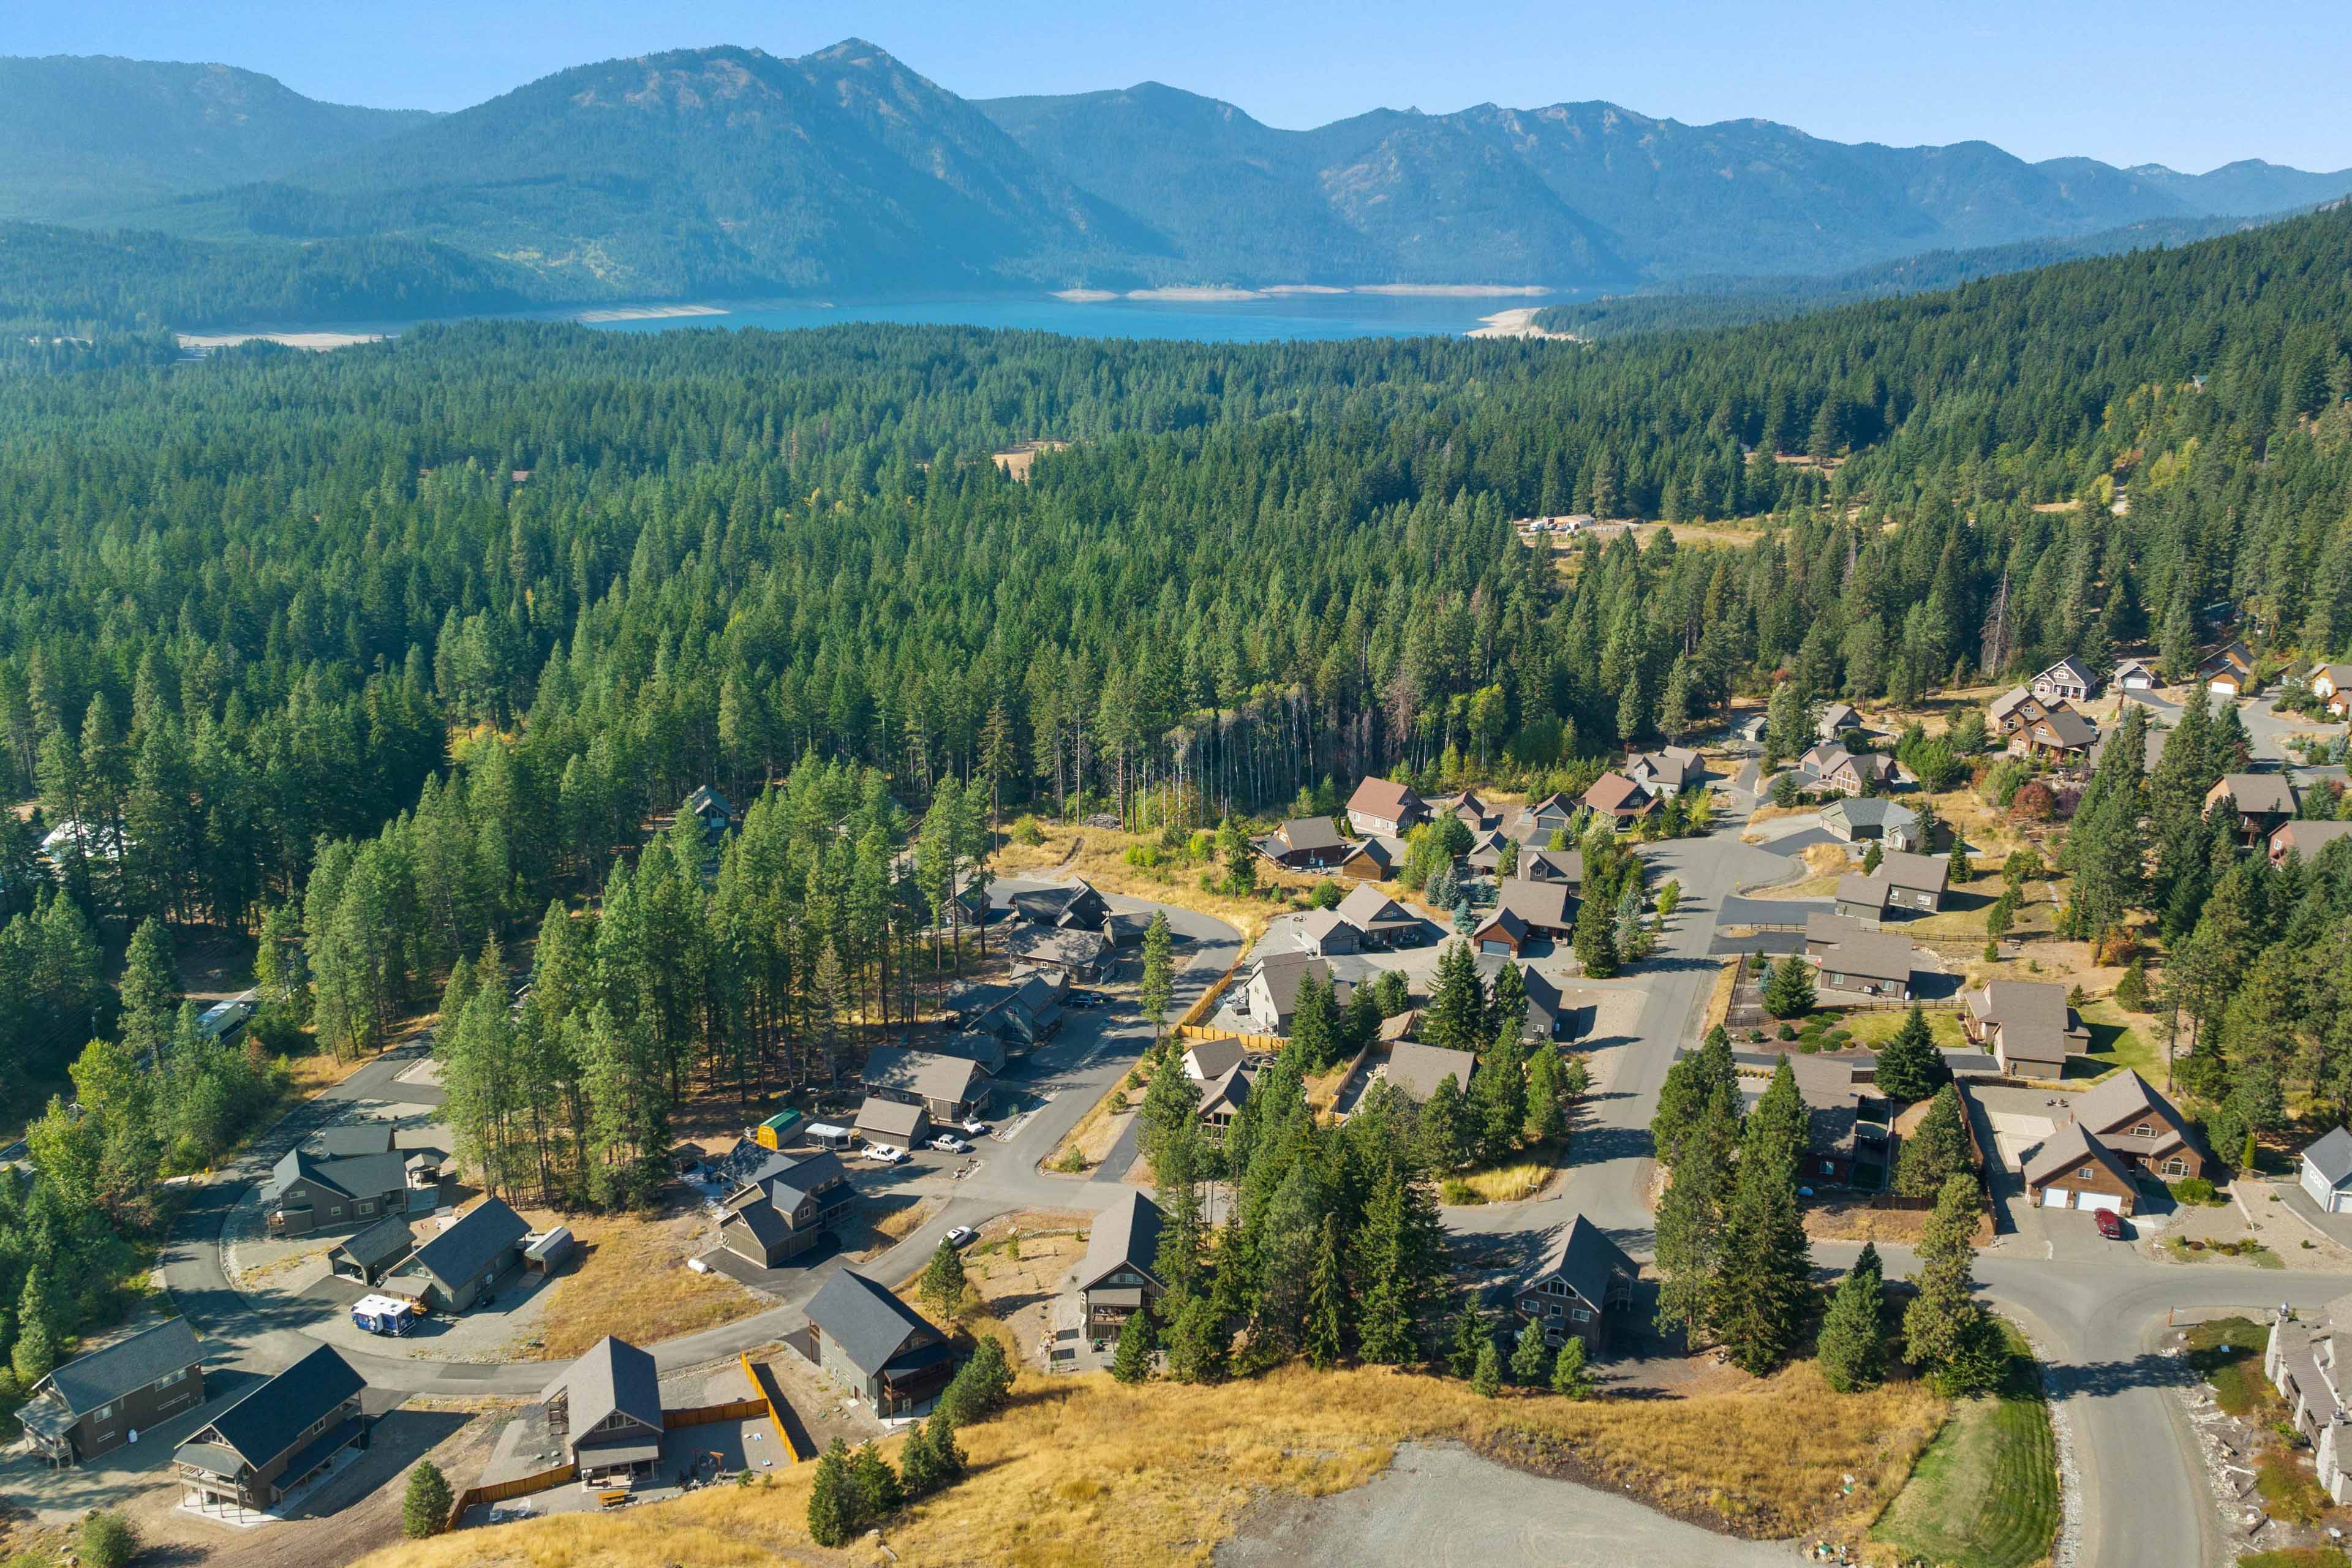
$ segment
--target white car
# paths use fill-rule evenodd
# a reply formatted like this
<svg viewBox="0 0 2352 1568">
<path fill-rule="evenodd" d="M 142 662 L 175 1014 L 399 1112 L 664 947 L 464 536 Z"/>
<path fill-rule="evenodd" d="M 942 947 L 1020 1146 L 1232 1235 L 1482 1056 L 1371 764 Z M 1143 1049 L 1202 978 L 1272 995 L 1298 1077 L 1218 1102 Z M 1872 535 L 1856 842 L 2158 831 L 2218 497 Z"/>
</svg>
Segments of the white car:
<svg viewBox="0 0 2352 1568">
<path fill-rule="evenodd" d="M 971 1152 L 971 1145 L 962 1138 L 948 1134 L 944 1134 L 931 1140 L 929 1147 L 936 1151 L 954 1154 L 962 1154 Z"/>
<path fill-rule="evenodd" d="M 960 1250 L 969 1246 L 977 1239 L 977 1233 L 971 1226 L 958 1225 L 946 1233 L 945 1239 L 951 1247 Z"/>
<path fill-rule="evenodd" d="M 971 1137 L 979 1137 L 988 1135 L 991 1130 L 989 1123 L 977 1118 L 972 1118 L 955 1124 L 961 1132 Z"/>
<path fill-rule="evenodd" d="M 884 1164 L 894 1164 L 906 1162 L 908 1157 L 905 1151 L 895 1146 L 879 1143 L 869 1143 L 863 1149 L 863 1154 L 866 1159 Z"/>
</svg>

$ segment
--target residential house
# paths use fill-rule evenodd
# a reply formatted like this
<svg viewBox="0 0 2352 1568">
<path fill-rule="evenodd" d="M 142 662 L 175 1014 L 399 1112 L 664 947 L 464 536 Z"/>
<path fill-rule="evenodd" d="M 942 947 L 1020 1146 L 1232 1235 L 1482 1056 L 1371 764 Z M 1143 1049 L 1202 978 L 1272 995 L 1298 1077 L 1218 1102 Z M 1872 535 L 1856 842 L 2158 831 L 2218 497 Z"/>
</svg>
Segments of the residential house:
<svg viewBox="0 0 2352 1568">
<path fill-rule="evenodd" d="M 1622 774 L 1655 794 L 1671 796 L 1700 782 L 1706 775 L 1700 755 L 1693 749 L 1671 745 L 1654 752 L 1640 752 L 1630 755 Z"/>
<path fill-rule="evenodd" d="M 1480 954 L 1516 957 L 1523 953 L 1533 936 L 1527 921 L 1517 910 L 1499 904 L 1474 930 L 1471 939 L 1475 951 Z"/>
<path fill-rule="evenodd" d="M 1483 952 L 1518 955 L 1532 939 L 1559 942 L 1572 938 L 1575 920 L 1574 898 L 1564 882 L 1535 881 L 1513 878 L 1500 883 L 1496 906 L 1471 934 L 1474 948 Z"/>
<path fill-rule="evenodd" d="M 740 817 L 729 799 L 713 786 L 706 785 L 698 788 L 685 799 L 677 815 L 681 819 L 692 819 L 699 824 L 707 842 L 715 843 L 740 826 Z"/>
<path fill-rule="evenodd" d="M 1582 795 L 1582 804 L 1621 828 L 1633 825 L 1656 809 L 1657 799 L 1640 784 L 1620 773 L 1605 772 Z"/>
<path fill-rule="evenodd" d="M 998 1036 L 979 1030 L 960 1030 L 940 1041 L 935 1048 L 939 1054 L 967 1058 L 972 1061 L 984 1072 L 992 1077 L 1002 1076 L 1008 1064 L 1009 1055 L 1003 1039 Z"/>
<path fill-rule="evenodd" d="M 1820 757 L 1821 766 L 1816 777 L 1818 784 L 1841 795 L 1856 797 L 1894 789 L 1901 777 L 1894 759 L 1874 752 L 1852 752 L 1842 747 L 1829 747 L 1807 753 L 1809 759 L 1824 751 L 1831 754 Z"/>
<path fill-rule="evenodd" d="M 719 1232 L 719 1247 L 761 1268 L 774 1268 L 818 1246 L 853 1206 L 858 1194 L 835 1152 L 826 1152 L 800 1159 L 776 1154 L 752 1172 L 723 1202 Z"/>
<path fill-rule="evenodd" d="M 1412 826 L 1429 818 L 1427 806 L 1419 795 L 1408 786 L 1386 779 L 1367 777 L 1354 789 L 1346 808 L 1351 827 L 1360 836 L 1380 835 L 1401 837 Z"/>
<path fill-rule="evenodd" d="M 1112 957 L 1112 942 L 1106 931 L 1077 927 L 1058 927 L 1015 924 L 999 938 L 1001 950 L 1013 961 L 1044 968 L 1055 968 L 1079 981 L 1094 981 Z"/>
<path fill-rule="evenodd" d="M 2318 1481 L 2336 1503 L 2352 1502 L 2352 1409 L 2347 1409 L 2345 1366 L 2352 1355 L 2352 1295 L 2333 1300 L 2308 1322 L 2297 1320 L 2288 1307 L 2279 1307 L 2264 1349 L 2264 1372 L 2284 1400 L 2294 1429 L 2311 1445 L 2314 1467 Z"/>
<path fill-rule="evenodd" d="M 2254 661 L 2251 651 L 2242 641 L 2233 640 L 2210 652 L 2201 659 L 2197 673 L 2197 679 L 2211 693 L 2232 699 L 2252 694 L 2259 685 L 2254 674 Z"/>
<path fill-rule="evenodd" d="M 1204 1139 L 1211 1143 L 1220 1143 L 1246 1102 L 1253 1082 L 1252 1069 L 1244 1063 L 1236 1063 L 1214 1079 L 1201 1080 L 1196 1114 Z"/>
<path fill-rule="evenodd" d="M 2320 700 L 2326 712 L 2337 720 L 2352 718 L 2352 664 L 2334 663 L 2316 666 L 2310 674 L 2309 684 L 2313 696 Z"/>
<path fill-rule="evenodd" d="M 173 1458 L 186 1506 L 267 1511 L 278 1506 L 289 1494 L 327 1469 L 347 1449 L 366 1447 L 369 1422 L 362 1410 L 363 1379 L 331 1347 L 320 1345 L 231 1405 L 175 1448 Z"/>
<path fill-rule="evenodd" d="M 2084 763 L 2099 738 L 2098 726 L 2071 708 L 2057 706 L 2011 734 L 2007 750 L 2013 755 L 2033 758 L 2062 768 Z"/>
<path fill-rule="evenodd" d="M 1453 1077 L 1457 1090 L 1466 1092 L 1478 1058 L 1471 1052 L 1438 1047 L 1402 1039 L 1391 1046 L 1391 1057 L 1382 1073 L 1387 1080 L 1415 1104 L 1426 1104 L 1445 1077 Z"/>
<path fill-rule="evenodd" d="M 2325 1214 L 2352 1211 L 2352 1131 L 2340 1125 L 2305 1147 L 2299 1157 L 2299 1184 Z"/>
<path fill-rule="evenodd" d="M 1513 834 L 1501 827 L 1495 827 L 1475 835 L 1470 849 L 1462 858 L 1471 871 L 1498 876 L 1505 853 L 1517 854 L 1522 852 L 1519 842 Z"/>
<path fill-rule="evenodd" d="M 2268 854 L 2273 864 L 2281 863 L 2292 853 L 2307 865 L 2331 844 L 2352 837 L 2352 821 L 2295 820 L 2281 824 L 2270 834 Z"/>
<path fill-rule="evenodd" d="M 1149 1312 L 1166 1292 L 1156 1258 L 1166 1216 L 1154 1202 L 1138 1189 L 1123 1188 L 1118 1198 L 1095 1219 L 1076 1276 L 1085 1337 L 1097 1351 L 1106 1350 L 1118 1340 L 1128 1321 L 1139 1312 Z"/>
<path fill-rule="evenodd" d="M 1856 1081 L 1853 1062 L 1842 1058 L 1791 1054 L 1787 1058 L 1809 1117 L 1807 1143 L 1799 1173 L 1801 1182 L 1809 1184 L 1851 1185 L 1858 1162 L 1865 1158 L 1883 1172 L 1886 1165 L 1888 1132 L 1884 1121 L 1876 1119 L 1877 1100 L 1868 1101 L 1873 1115 L 1865 1115 L 1865 1097 Z M 1750 1110 L 1769 1085 L 1769 1076 L 1744 1076 L 1740 1088 Z"/>
<path fill-rule="evenodd" d="M 540 1394 L 551 1436 L 568 1452 L 581 1483 L 589 1487 L 625 1488 L 635 1479 L 651 1475 L 660 1458 L 666 1420 L 654 1357 L 645 1351 L 608 1334 L 571 1364 Z"/>
<path fill-rule="evenodd" d="M 1823 945 L 1817 962 L 1821 982 L 1825 989 L 1906 1001 L 1911 999 L 1914 948 L 1906 938 L 1862 930 Z M 1811 953 L 1811 927 L 1815 915 L 1809 920 L 1809 957 Z"/>
<path fill-rule="evenodd" d="M 1848 734 L 1863 728 L 1862 715 L 1853 706 L 1842 702 L 1833 702 L 1824 707 L 1817 721 L 1817 738 L 1825 742 L 1834 742 Z"/>
<path fill-rule="evenodd" d="M 1451 815 L 1463 823 L 1474 835 L 1490 830 L 1500 826 L 1500 813 L 1475 791 L 1465 791 L 1458 795 L 1443 797 L 1434 805 L 1433 811 L 1436 816 Z"/>
<path fill-rule="evenodd" d="M 1286 820 L 1274 833 L 1253 841 L 1258 853 L 1283 868 L 1297 871 L 1330 868 L 1345 860 L 1349 850 L 1330 816 Z"/>
<path fill-rule="evenodd" d="M 1581 1339 L 1590 1351 L 1606 1343 L 1610 1312 L 1630 1307 L 1640 1268 L 1611 1237 L 1580 1214 L 1552 1239 L 1533 1271 L 1516 1289 L 1514 1303 L 1519 1315 L 1540 1328 L 1547 1344 L 1560 1345 L 1571 1335 Z"/>
<path fill-rule="evenodd" d="M 1822 829 L 1847 843 L 1875 841 L 1891 850 L 1916 851 L 1922 847 L 1919 813 L 1912 807 L 1883 797 L 1850 797 L 1833 801 L 1822 808 L 1821 818 Z"/>
<path fill-rule="evenodd" d="M 2175 1104 L 2135 1071 L 2126 1068 L 2077 1098 L 2071 1108 L 2074 1120 L 2101 1139 L 2107 1148 L 2130 1164 L 2167 1182 L 2205 1175 L 2210 1163 L 2195 1129 Z"/>
<path fill-rule="evenodd" d="M 1748 745 L 1761 745 L 1769 728 L 1769 717 L 1761 711 L 1745 716 L 1735 727 L 1733 732 L 1736 739 Z"/>
<path fill-rule="evenodd" d="M 2062 1078 L 2066 1057 L 2088 1050 L 2091 1035 L 2066 1000 L 2066 987 L 2055 983 L 1994 981 L 1979 990 L 1962 992 L 1960 1020 L 1969 1040 L 1988 1047 L 2005 1075 L 2053 1081 Z"/>
<path fill-rule="evenodd" d="M 2095 699 L 2100 694 L 2101 681 L 2095 672 L 2079 658 L 2070 655 L 2032 678 L 2030 688 L 2034 697 L 2047 707 L 2085 702 Z"/>
<path fill-rule="evenodd" d="M 969 985 L 951 996 L 950 1005 L 961 1029 L 994 1035 L 1014 1054 L 1028 1050 L 1050 1036 L 1061 1021 L 1060 997 L 1066 993 L 1067 976 L 1062 971 L 1048 969 L 1029 973 L 1013 983 Z"/>
<path fill-rule="evenodd" d="M 492 1196 L 470 1210 L 422 1246 L 386 1276 L 389 1287 L 424 1300 L 433 1310 L 463 1312 L 493 1292 L 499 1281 L 520 1264 L 520 1248 L 530 1233 L 529 1226 L 503 1201 Z"/>
<path fill-rule="evenodd" d="M 1269 1034 L 1286 1035 L 1295 1013 L 1297 992 L 1303 980 L 1311 973 L 1321 982 L 1333 987 L 1336 1000 L 1344 1003 L 1350 989 L 1346 982 L 1337 979 L 1327 959 L 1300 952 L 1270 953 L 1259 961 L 1244 987 L 1239 1009 L 1258 1029 Z"/>
<path fill-rule="evenodd" d="M 73 1464 L 108 1452 L 126 1443 L 132 1432 L 151 1429 L 162 1421 L 201 1405 L 205 1398 L 203 1352 L 185 1320 L 174 1317 L 55 1367 L 32 1385 L 27 1400 L 16 1413 L 35 1451 L 53 1464 Z"/>
<path fill-rule="evenodd" d="M 1517 879 L 1541 884 L 1562 885 L 1572 893 L 1581 887 L 1583 862 L 1580 851 L 1530 848 L 1521 850 L 1514 874 Z"/>
<path fill-rule="evenodd" d="M 2160 689 L 2163 683 L 2157 665 L 2152 661 L 2136 658 L 2126 658 L 2116 663 L 2109 683 L 2121 691 L 2151 691 Z"/>
<path fill-rule="evenodd" d="M 2077 1121 L 2069 1121 L 2056 1130 L 2023 1163 L 2022 1176 L 2028 1204 L 2049 1208 L 2107 1209 L 2127 1215 L 2134 1212 L 2139 1190 L 2129 1168 L 2096 1136 Z"/>
<path fill-rule="evenodd" d="M 394 1148 L 343 1157 L 318 1156 L 299 1146 L 277 1161 L 266 1195 L 268 1227 L 272 1235 L 288 1237 L 368 1226 L 387 1214 L 430 1213 L 446 1201 L 452 1183 L 438 1168 L 438 1156 L 418 1163 L 415 1184 L 412 1185 L 412 1156 Z"/>
<path fill-rule="evenodd" d="M 804 1343 L 812 1362 L 884 1419 L 926 1415 L 954 1374 L 959 1357 L 945 1335 L 877 1282 L 846 1268 L 832 1276 L 808 1304 L 809 1330 Z"/>
<path fill-rule="evenodd" d="M 1070 886 L 1023 890 L 1013 894 L 1011 901 L 1017 918 L 1031 924 L 1063 929 L 1075 929 L 1108 932 L 1111 923 L 1110 909 L 1101 894 L 1084 879 L 1076 879 Z"/>
<path fill-rule="evenodd" d="M 1423 932 L 1424 922 L 1376 888 L 1366 885 L 1352 889 L 1333 911 L 1359 931 L 1359 947 L 1381 949 L 1402 945 L 1418 938 Z"/>
<path fill-rule="evenodd" d="M 1527 844 L 1549 844 L 1553 834 L 1567 831 L 1575 819 L 1580 803 L 1562 793 L 1555 793 L 1526 805 L 1514 820 L 1513 835 Z"/>
<path fill-rule="evenodd" d="M 1187 1050 L 1182 1059 L 1186 1076 L 1196 1082 L 1204 1082 L 1215 1079 L 1244 1061 L 1251 1055 L 1246 1047 L 1235 1039 L 1196 1040 Z"/>
<path fill-rule="evenodd" d="M 1361 933 L 1334 909 L 1307 910 L 1298 917 L 1297 930 L 1301 951 L 1311 955 L 1352 954 L 1359 951 Z"/>
<path fill-rule="evenodd" d="M 923 1106 L 936 1121 L 957 1122 L 982 1113 L 993 1091 L 978 1063 L 965 1057 L 877 1046 L 870 1050 L 860 1077 L 868 1094 Z"/>
<path fill-rule="evenodd" d="M 1528 1006 L 1522 1032 L 1524 1039 L 1541 1041 L 1559 1041 L 1572 1037 L 1575 1019 L 1558 985 L 1540 971 L 1521 964 L 1521 980 Z"/>
<path fill-rule="evenodd" d="M 910 1149 L 928 1140 L 931 1133 L 931 1122 L 926 1106 L 870 1094 L 861 1103 L 854 1126 L 870 1142 Z"/>
<path fill-rule="evenodd" d="M 1805 925 L 1805 958 L 1818 966 L 1832 948 L 1843 942 L 1871 935 L 1875 928 L 1863 921 L 1841 914 L 1815 911 L 1808 914 Z"/>
<path fill-rule="evenodd" d="M 1988 724 L 1990 729 L 2004 739 L 2011 741 L 2030 724 L 2047 717 L 2051 708 L 2034 696 L 2027 687 L 2020 685 L 1994 700 L 1988 707 Z"/>
<path fill-rule="evenodd" d="M 1853 872 L 1842 877 L 1833 889 L 1833 911 L 1839 917 L 1875 928 L 1885 919 L 1891 889 L 1882 878 Z"/>
<path fill-rule="evenodd" d="M 2210 788 L 2204 801 L 2205 815 L 2210 816 L 2214 806 L 2226 798 L 2232 802 L 2239 817 L 2240 842 L 2249 847 L 2263 842 L 2276 828 L 2297 815 L 2300 797 L 2284 773 L 2234 773 L 2226 774 Z"/>
<path fill-rule="evenodd" d="M 416 1250 L 414 1234 L 404 1215 L 387 1215 L 331 1248 L 328 1255 L 331 1275 L 370 1287 L 375 1285 L 385 1274 Z"/>
<path fill-rule="evenodd" d="M 1340 876 L 1369 882 L 1384 881 L 1392 879 L 1403 864 L 1408 847 L 1402 839 L 1389 835 L 1372 834 L 1361 837 L 1349 846 L 1346 856 L 1335 868 Z"/>
<path fill-rule="evenodd" d="M 2153 773 L 2161 761 L 2166 745 L 2172 731 L 2156 720 L 2157 714 L 2151 710 L 2148 723 L 2145 726 L 2142 764 L 2145 773 Z M 2107 748 L 2123 731 L 2119 722 L 2101 731 L 2085 754 L 2089 769 L 2095 770 L 2099 766 Z M 2122 700 L 2128 703 L 2131 700 L 2127 695 Z"/>
<path fill-rule="evenodd" d="M 1841 879 L 1834 890 L 1834 913 L 1871 923 L 1883 921 L 1890 913 L 1933 913 L 1940 909 L 1950 869 L 1947 859 L 1900 850 L 1884 851 L 1877 871 L 1867 876 L 1855 872 Z"/>
</svg>

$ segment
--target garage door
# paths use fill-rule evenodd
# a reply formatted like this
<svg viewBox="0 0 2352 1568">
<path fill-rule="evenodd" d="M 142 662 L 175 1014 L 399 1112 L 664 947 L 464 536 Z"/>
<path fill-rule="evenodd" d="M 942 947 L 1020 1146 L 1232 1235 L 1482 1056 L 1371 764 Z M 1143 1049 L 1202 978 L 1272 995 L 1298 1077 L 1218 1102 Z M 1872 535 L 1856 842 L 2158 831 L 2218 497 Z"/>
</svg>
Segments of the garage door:
<svg viewBox="0 0 2352 1568">
<path fill-rule="evenodd" d="M 2069 1193 L 2065 1190 L 2053 1186 L 2044 1188 L 2042 1196 L 2042 1206 L 2058 1208 L 2069 1207 Z"/>
<path fill-rule="evenodd" d="M 2076 1207 L 2087 1211 L 2104 1210 L 2120 1213 L 2123 1200 L 2118 1196 L 2085 1192 L 2077 1194 Z"/>
</svg>

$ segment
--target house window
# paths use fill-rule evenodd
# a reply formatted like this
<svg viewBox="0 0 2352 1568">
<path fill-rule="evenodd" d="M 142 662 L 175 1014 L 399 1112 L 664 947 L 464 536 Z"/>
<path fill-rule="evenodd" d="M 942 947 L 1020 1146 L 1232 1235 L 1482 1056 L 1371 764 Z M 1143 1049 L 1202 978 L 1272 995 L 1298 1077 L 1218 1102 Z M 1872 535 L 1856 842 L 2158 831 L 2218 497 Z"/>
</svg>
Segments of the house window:
<svg viewBox="0 0 2352 1568">
<path fill-rule="evenodd" d="M 1589 1322 L 1591 1316 L 1590 1310 L 1580 1305 L 1570 1309 L 1568 1315 L 1571 1321 L 1581 1323 Z"/>
<path fill-rule="evenodd" d="M 2090 1179 L 2093 1174 L 2093 1166 L 2086 1165 L 2078 1172 L 2078 1179 Z"/>
<path fill-rule="evenodd" d="M 103 1423 L 110 1419 L 113 1414 L 114 1408 L 112 1403 L 100 1406 L 92 1413 L 90 1418 L 93 1422 Z"/>
<path fill-rule="evenodd" d="M 2152 1124 L 2144 1123 L 2133 1129 L 2134 1136 L 2147 1138 L 2153 1138 L 2156 1134 L 2156 1127 Z"/>
<path fill-rule="evenodd" d="M 2162 1167 L 2162 1173 L 2168 1176 L 2185 1176 L 2188 1173 L 2188 1167 L 2184 1159 L 2176 1156 L 2168 1160 Z"/>
<path fill-rule="evenodd" d="M 1557 1301 L 1545 1303 L 1547 1317 L 1557 1319 L 1562 1315 L 1562 1304 Z"/>
<path fill-rule="evenodd" d="M 374 1200 L 365 1200 L 359 1203 L 357 1206 L 357 1213 L 362 1215 L 368 1215 L 373 1214 L 375 1206 Z"/>
</svg>

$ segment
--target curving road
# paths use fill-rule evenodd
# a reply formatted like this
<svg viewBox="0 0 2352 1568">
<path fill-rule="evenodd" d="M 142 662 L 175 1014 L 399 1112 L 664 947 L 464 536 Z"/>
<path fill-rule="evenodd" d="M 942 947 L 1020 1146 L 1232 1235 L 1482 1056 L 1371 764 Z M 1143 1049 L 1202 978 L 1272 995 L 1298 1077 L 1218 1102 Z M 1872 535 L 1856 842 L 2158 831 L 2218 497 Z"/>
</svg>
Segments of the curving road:
<svg viewBox="0 0 2352 1568">
<path fill-rule="evenodd" d="M 2122 1245 L 2066 1237 L 2063 1253 L 2039 1231 L 2004 1237 L 1981 1257 L 1978 1272 L 1986 1295 L 2024 1324 L 2043 1357 L 2056 1408 L 2072 1433 L 2083 1492 L 2078 1563 L 2095 1568 L 2185 1561 L 2183 1543 L 2199 1542 L 2195 1562 L 2225 1561 L 2215 1509 L 2179 1399 L 2179 1363 L 2156 1353 L 2157 1341 L 2173 1308 L 2314 1307 L 2352 1289 L 2352 1276 L 2156 1264 Z M 1792 858 L 1726 830 L 1644 850 L 1683 891 L 1658 954 L 1614 980 L 1580 982 L 1590 989 L 1636 991 L 1643 997 L 1633 1035 L 1593 1044 L 1594 1092 L 1559 1180 L 1530 1201 L 1449 1211 L 1447 1224 L 1496 1259 L 1535 1256 L 1549 1235 L 1580 1212 L 1611 1231 L 1637 1256 L 1650 1250 L 1652 1152 L 1647 1129 L 1664 1075 L 1681 1047 L 1694 1040 L 1719 968 L 1712 950 L 1725 900 L 1790 877 Z M 1127 1015 L 1071 1011 L 1057 1041 L 1034 1058 L 1031 1073 L 1054 1096 L 1005 1142 L 986 1143 L 979 1170 L 959 1182 L 937 1167 L 859 1173 L 862 1184 L 899 1186 L 945 1200 L 923 1226 L 862 1268 L 886 1279 L 913 1272 L 948 1228 L 1026 1207 L 1100 1210 L 1121 1192 L 1117 1181 L 1047 1175 L 1037 1165 L 1145 1046 L 1150 1027 Z M 259 1371 L 285 1366 L 314 1342 L 231 1287 L 221 1267 L 220 1228 L 237 1195 L 293 1140 L 361 1100 L 413 1096 L 388 1086 L 407 1060 L 389 1058 L 371 1065 L 289 1120 L 266 1146 L 205 1190 L 184 1218 L 164 1259 L 167 1287 L 189 1320 Z M 546 1363 L 450 1363 L 345 1352 L 373 1386 L 415 1394 L 529 1394 L 544 1385 Z M 754 1316 L 652 1347 L 664 1371 L 685 1369 L 771 1342 L 804 1323 L 803 1305 L 839 1260 L 812 1268 L 778 1305 Z M 1241 936 L 1221 921 L 1171 906 L 1165 910 L 1180 942 L 1180 1008 L 1238 957 Z M 1743 820 L 1753 796 L 1718 784 L 1728 821 Z M 1843 1267 L 1855 1247 L 1824 1243 L 1815 1249 L 1824 1268 Z M 1881 1248 L 1897 1273 L 1912 1267 L 1905 1248 Z M 998 898 L 1036 883 L 997 882 Z M 1125 910 L 1151 907 L 1114 898 Z"/>
</svg>

